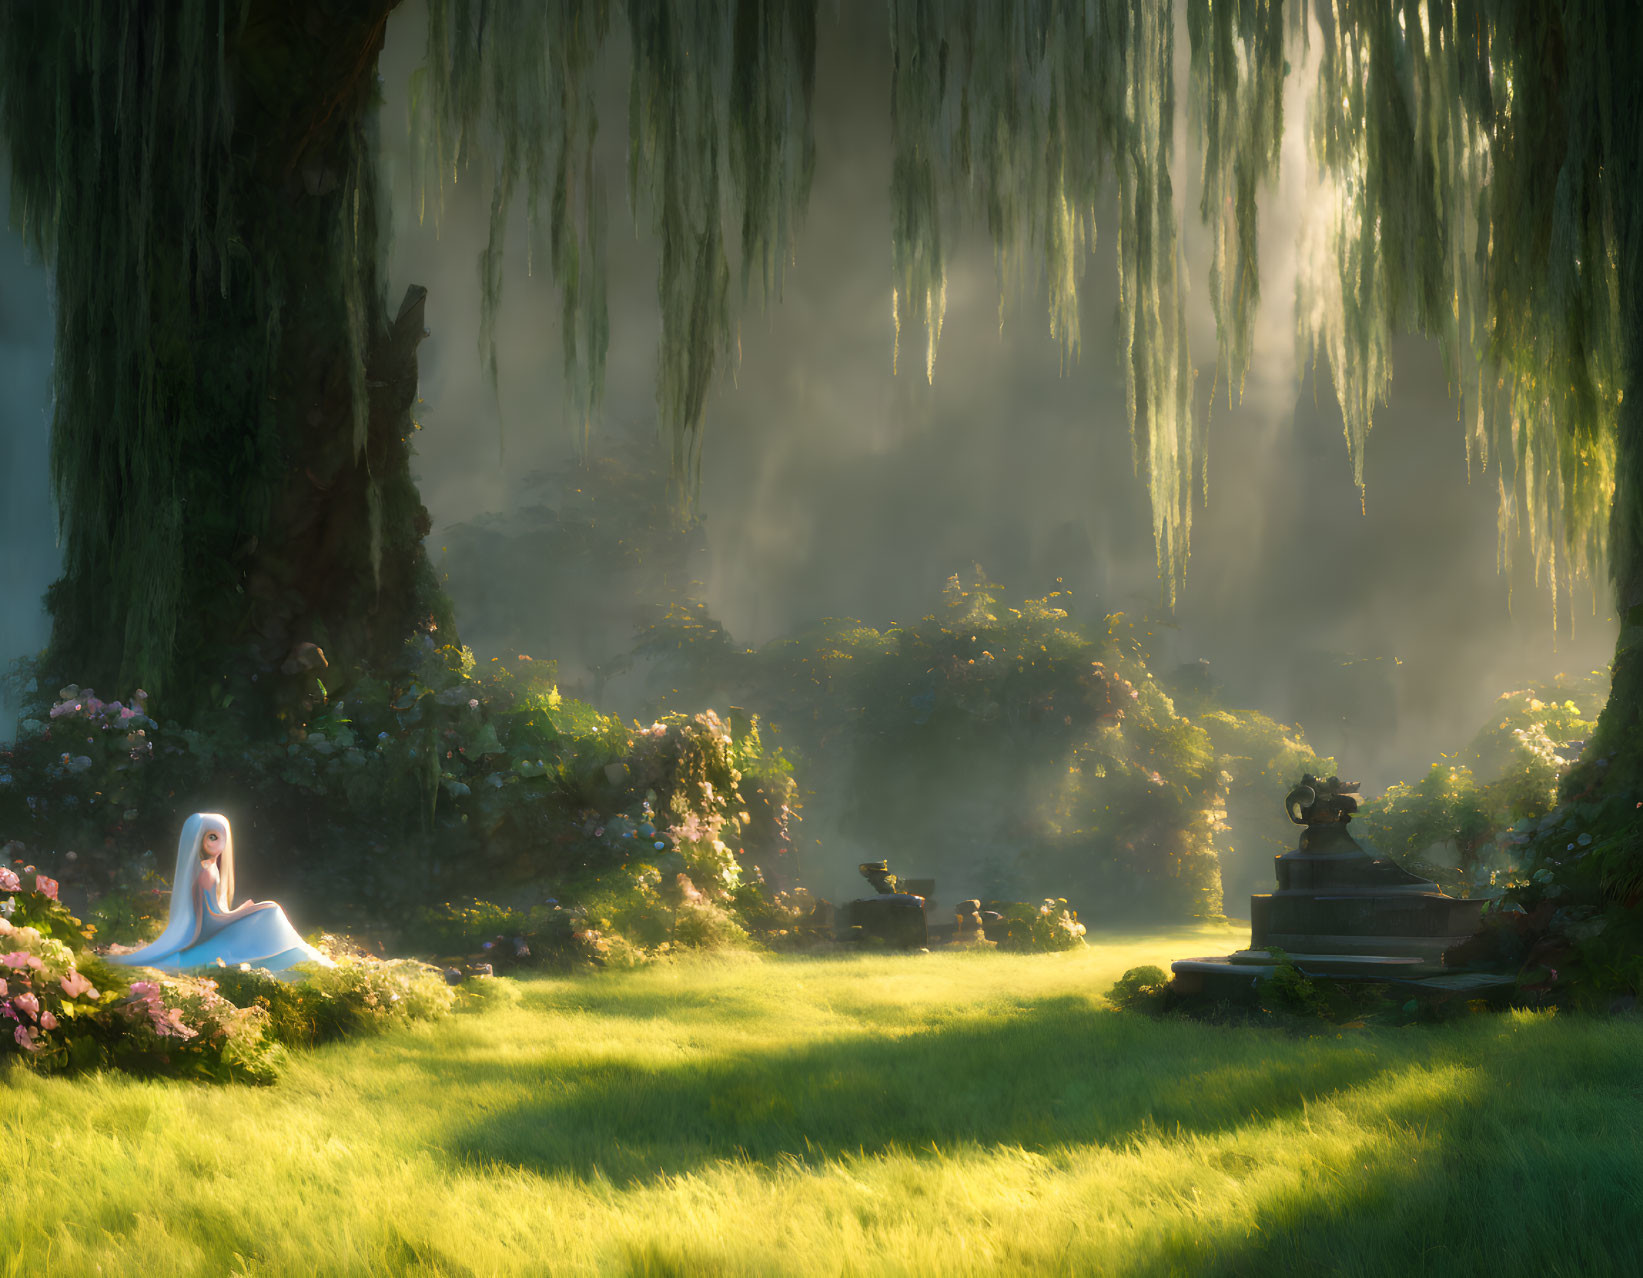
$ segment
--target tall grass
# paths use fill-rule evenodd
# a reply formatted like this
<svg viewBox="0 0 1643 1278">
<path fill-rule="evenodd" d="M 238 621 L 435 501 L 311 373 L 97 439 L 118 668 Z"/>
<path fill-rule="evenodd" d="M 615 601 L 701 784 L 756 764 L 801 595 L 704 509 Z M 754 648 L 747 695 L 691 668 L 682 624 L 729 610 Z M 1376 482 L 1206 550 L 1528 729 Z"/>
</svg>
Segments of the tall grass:
<svg viewBox="0 0 1643 1278">
<path fill-rule="evenodd" d="M 216 1088 L 115 1077 L 45 1080 L 16 1070 L 0 1079 L 0 1273 L 143 1275 L 306 1274 L 747 1274 L 1634 1275 L 1643 1272 L 1643 1024 L 1519 1014 L 1480 1017 L 1435 1028 L 1327 1031 L 1312 1037 L 1148 1019 L 1107 1011 L 1099 996 L 1126 967 L 1233 947 L 1247 933 L 1210 926 L 1043 956 L 958 953 L 921 956 L 702 960 L 629 973 L 504 984 L 482 1012 L 302 1054 L 277 1088 Z"/>
</svg>

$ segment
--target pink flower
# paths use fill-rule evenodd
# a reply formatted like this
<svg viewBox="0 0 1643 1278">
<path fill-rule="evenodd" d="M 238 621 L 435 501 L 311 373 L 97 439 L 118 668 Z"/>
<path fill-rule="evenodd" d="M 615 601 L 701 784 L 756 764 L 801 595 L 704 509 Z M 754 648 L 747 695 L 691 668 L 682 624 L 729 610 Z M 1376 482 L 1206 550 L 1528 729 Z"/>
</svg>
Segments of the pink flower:
<svg viewBox="0 0 1643 1278">
<path fill-rule="evenodd" d="M 14 997 L 12 1001 L 14 1007 L 31 1017 L 38 1017 L 40 1010 L 40 1004 L 37 996 L 32 993 L 23 993 Z"/>
<path fill-rule="evenodd" d="M 35 891 L 39 892 L 52 900 L 58 900 L 58 882 L 46 876 L 37 874 L 35 878 Z"/>
<path fill-rule="evenodd" d="M 181 1009 L 169 1009 L 163 1022 L 156 1022 L 156 1029 L 163 1035 L 185 1040 L 197 1036 L 197 1031 L 183 1023 Z"/>
<path fill-rule="evenodd" d="M 51 1011 L 47 1010 L 40 1013 L 39 1020 L 39 1025 L 42 1030 L 49 1031 L 56 1029 L 58 1025 L 57 1019 Z"/>
<path fill-rule="evenodd" d="M 95 999 L 99 997 L 98 992 L 87 977 L 77 970 L 72 970 L 60 979 L 60 986 L 70 999 L 85 996 Z M 0 994 L 5 992 L 0 987 Z"/>
<path fill-rule="evenodd" d="M 31 1027 L 19 1024 L 14 1031 L 14 1039 L 23 1048 L 31 1052 L 37 1050 L 34 1040 L 38 1032 Z"/>
<path fill-rule="evenodd" d="M 0 957 L 0 962 L 17 971 L 23 971 L 30 968 L 38 969 L 42 966 L 41 959 L 25 951 L 15 951 Z"/>
<path fill-rule="evenodd" d="M 4 997 L 8 992 L 8 986 L 5 980 L 0 979 L 0 997 Z"/>
<path fill-rule="evenodd" d="M 20 880 L 15 872 L 8 867 L 0 866 L 0 891 L 13 892 L 20 889 Z"/>
</svg>

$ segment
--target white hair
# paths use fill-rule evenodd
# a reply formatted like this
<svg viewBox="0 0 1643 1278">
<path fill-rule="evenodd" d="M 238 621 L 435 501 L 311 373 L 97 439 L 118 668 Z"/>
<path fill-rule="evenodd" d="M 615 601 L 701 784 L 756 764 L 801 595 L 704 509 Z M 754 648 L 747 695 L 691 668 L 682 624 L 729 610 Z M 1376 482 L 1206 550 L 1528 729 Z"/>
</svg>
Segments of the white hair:
<svg viewBox="0 0 1643 1278">
<path fill-rule="evenodd" d="M 214 829 L 223 837 L 224 848 L 218 863 L 219 873 L 214 902 L 209 903 L 218 911 L 226 912 L 230 907 L 234 885 L 234 866 L 231 828 L 226 818 L 217 813 L 195 813 L 185 822 L 179 839 L 167 926 L 156 940 L 130 953 L 109 956 L 111 961 L 125 965 L 139 965 L 167 958 L 194 944 L 199 936 L 203 919 L 196 901 L 196 890 L 201 864 L 201 852 L 206 834 Z"/>
</svg>

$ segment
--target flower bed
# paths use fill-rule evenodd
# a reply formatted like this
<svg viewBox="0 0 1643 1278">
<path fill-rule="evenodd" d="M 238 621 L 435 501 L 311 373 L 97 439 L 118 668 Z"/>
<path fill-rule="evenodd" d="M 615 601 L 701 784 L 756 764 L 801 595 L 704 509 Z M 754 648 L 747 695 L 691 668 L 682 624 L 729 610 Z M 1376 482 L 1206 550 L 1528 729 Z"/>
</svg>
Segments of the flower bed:
<svg viewBox="0 0 1643 1278">
<path fill-rule="evenodd" d="M 88 947 L 87 929 L 58 899 L 57 883 L 29 867 L 0 866 L 0 1061 L 10 1057 L 45 1072 L 106 1068 L 211 1081 L 269 1083 L 276 1079 L 283 1049 L 446 1014 L 455 999 L 435 968 L 411 960 L 381 961 L 362 956 L 341 956 L 335 969 L 304 968 L 302 981 L 288 982 L 258 968 L 222 969 L 214 976 L 167 974 L 110 965 Z"/>
</svg>

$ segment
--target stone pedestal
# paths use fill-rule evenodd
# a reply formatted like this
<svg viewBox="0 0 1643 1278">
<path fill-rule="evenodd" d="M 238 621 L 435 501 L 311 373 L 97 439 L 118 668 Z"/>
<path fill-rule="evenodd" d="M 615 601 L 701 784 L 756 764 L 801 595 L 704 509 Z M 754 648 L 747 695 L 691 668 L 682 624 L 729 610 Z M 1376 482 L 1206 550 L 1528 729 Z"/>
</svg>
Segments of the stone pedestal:
<svg viewBox="0 0 1643 1278">
<path fill-rule="evenodd" d="M 1278 948 L 1305 975 L 1332 980 L 1389 983 L 1437 993 L 1483 991 L 1513 983 L 1510 976 L 1457 968 L 1446 963 L 1446 955 L 1479 931 L 1486 901 L 1454 898 L 1389 860 L 1373 857 L 1346 832 L 1346 819 L 1336 818 L 1307 826 L 1295 851 L 1276 857 L 1277 891 L 1251 896 L 1251 948 L 1227 956 L 1176 961 L 1171 988 L 1177 993 L 1230 999 L 1255 995 L 1260 980 L 1276 973 L 1276 960 L 1269 950 Z"/>
<path fill-rule="evenodd" d="M 888 948 L 913 949 L 925 947 L 929 940 L 922 896 L 904 893 L 883 893 L 847 903 L 846 923 L 839 939 L 858 943 L 883 945 Z"/>
</svg>

